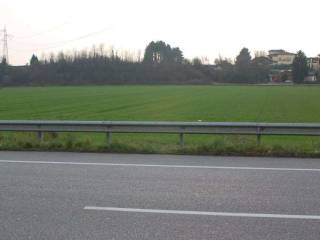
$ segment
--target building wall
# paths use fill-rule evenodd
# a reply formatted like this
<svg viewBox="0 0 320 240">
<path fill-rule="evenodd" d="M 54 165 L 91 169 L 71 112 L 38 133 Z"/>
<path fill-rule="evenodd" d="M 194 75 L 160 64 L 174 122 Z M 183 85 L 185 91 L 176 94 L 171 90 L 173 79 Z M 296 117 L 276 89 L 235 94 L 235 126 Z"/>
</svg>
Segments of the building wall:
<svg viewBox="0 0 320 240">
<path fill-rule="evenodd" d="M 272 55 L 271 58 L 275 65 L 291 65 L 293 62 L 295 58 L 295 55 L 293 54 L 280 54 L 278 55 Z"/>
<path fill-rule="evenodd" d="M 316 75 L 309 75 L 305 77 L 304 81 L 307 82 L 316 82 L 317 80 L 317 79 Z"/>
<path fill-rule="evenodd" d="M 308 61 L 310 69 L 311 69 L 316 72 L 319 72 L 320 70 L 320 57 L 315 57 L 317 58 L 309 58 Z"/>
</svg>

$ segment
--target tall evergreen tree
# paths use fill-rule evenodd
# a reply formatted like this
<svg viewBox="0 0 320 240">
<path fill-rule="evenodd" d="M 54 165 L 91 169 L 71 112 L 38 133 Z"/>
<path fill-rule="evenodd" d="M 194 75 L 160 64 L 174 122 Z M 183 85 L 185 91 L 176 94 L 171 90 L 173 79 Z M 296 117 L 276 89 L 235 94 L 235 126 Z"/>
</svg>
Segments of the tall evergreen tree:
<svg viewBox="0 0 320 240">
<path fill-rule="evenodd" d="M 179 47 L 175 47 L 177 48 L 172 48 L 171 55 L 173 56 L 171 56 L 174 63 L 182 64 L 183 60 L 184 59 L 183 54 Z"/>
<path fill-rule="evenodd" d="M 34 54 L 33 54 L 30 60 L 30 64 L 31 66 L 39 64 L 39 62 L 38 57 Z"/>
<path fill-rule="evenodd" d="M 236 74 L 235 81 L 237 82 L 244 83 L 248 83 L 254 81 L 254 79 L 252 79 L 251 68 L 251 63 L 252 59 L 249 51 L 248 48 L 243 48 L 240 52 L 236 59 L 235 66 Z"/>
<path fill-rule="evenodd" d="M 293 81 L 296 83 L 303 83 L 305 77 L 307 76 L 309 69 L 307 61 L 307 58 L 304 52 L 300 50 L 301 51 L 298 51 L 296 56 L 293 62 L 292 69 Z"/>
<path fill-rule="evenodd" d="M 248 48 L 243 48 L 240 52 L 236 59 L 236 67 L 240 70 L 247 70 L 249 68 L 252 59 L 249 51 Z"/>
</svg>

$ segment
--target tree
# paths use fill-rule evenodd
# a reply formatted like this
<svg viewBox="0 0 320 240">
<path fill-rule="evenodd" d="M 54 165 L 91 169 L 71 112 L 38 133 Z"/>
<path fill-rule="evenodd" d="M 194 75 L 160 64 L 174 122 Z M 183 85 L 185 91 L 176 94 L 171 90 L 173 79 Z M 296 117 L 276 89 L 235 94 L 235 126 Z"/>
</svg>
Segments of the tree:
<svg viewBox="0 0 320 240">
<path fill-rule="evenodd" d="M 3 64 L 0 64 L 0 85 L 1 85 L 3 76 L 4 74 L 4 70 L 3 72 L 4 68 L 3 70 L 4 67 Z"/>
<path fill-rule="evenodd" d="M 233 71 L 233 65 L 231 60 L 226 58 L 224 58 L 220 56 L 218 57 L 220 58 L 215 59 L 215 63 L 217 67 L 218 67 L 222 70 L 229 71 Z"/>
<path fill-rule="evenodd" d="M 255 80 L 253 79 L 252 78 L 251 69 L 251 65 L 252 59 L 249 51 L 247 48 L 243 48 L 240 52 L 236 59 L 235 65 L 236 73 L 236 82 L 245 83 L 251 82 Z"/>
<path fill-rule="evenodd" d="M 236 59 L 236 67 L 240 70 L 247 70 L 249 67 L 251 63 L 251 59 L 252 59 L 249 51 L 248 48 L 243 48 L 240 52 Z"/>
<path fill-rule="evenodd" d="M 178 48 L 171 48 L 171 46 L 162 41 L 156 41 L 158 42 L 151 41 L 146 48 L 144 56 L 144 63 L 155 64 L 182 64 L 184 58 L 183 57 L 183 52 Z"/>
<path fill-rule="evenodd" d="M 150 64 L 146 64 L 140 61 L 140 52 L 137 56 L 129 51 L 121 51 L 111 48 L 104 50 L 103 46 L 80 50 L 76 50 L 45 55 L 44 54 L 40 57 L 32 53 L 26 66 L 10 66 L 0 65 L 0 85 L 14 86 L 25 85 L 55 85 L 112 84 L 148 84 L 152 83 L 171 84 L 194 84 L 207 83 L 214 80 L 213 70 L 212 66 L 204 66 L 196 67 L 192 65 L 190 61 L 184 58 L 181 50 L 177 47 L 172 47 L 164 42 L 160 41 L 150 43 L 146 52 L 146 58 L 151 55 Z"/>
<path fill-rule="evenodd" d="M 8 84 L 7 83 L 9 77 L 8 76 L 8 65 L 7 61 L 5 57 L 3 57 L 0 64 L 0 85 L 4 84 Z"/>
<path fill-rule="evenodd" d="M 202 62 L 200 58 L 196 57 L 192 59 L 192 65 L 195 66 L 201 66 L 202 64 Z"/>
<path fill-rule="evenodd" d="M 293 62 L 292 68 L 292 72 L 293 78 L 294 83 L 302 83 L 307 75 L 309 70 L 307 60 L 307 58 L 304 52 L 300 50 L 301 51 L 298 51 L 296 56 Z"/>
<path fill-rule="evenodd" d="M 30 65 L 33 66 L 38 65 L 39 64 L 39 60 L 37 56 L 34 54 L 33 54 L 30 60 Z"/>
<path fill-rule="evenodd" d="M 4 56 L 1 61 L 1 65 L 4 66 L 8 65 L 7 60 Z"/>
<path fill-rule="evenodd" d="M 219 58 L 215 60 L 216 69 L 214 73 L 216 81 L 221 82 L 232 82 L 235 80 L 235 76 L 234 65 L 232 64 L 232 60 L 219 56 Z"/>
<path fill-rule="evenodd" d="M 183 54 L 179 47 L 175 47 L 177 48 L 172 48 L 171 52 L 171 56 L 174 63 L 182 64 L 183 60 L 184 59 Z"/>
<path fill-rule="evenodd" d="M 251 76 L 252 78 L 252 82 L 259 83 L 268 82 L 271 69 L 272 61 L 267 57 L 262 56 L 260 57 L 255 57 L 252 61 L 251 65 L 250 70 L 252 74 Z"/>
<path fill-rule="evenodd" d="M 160 41 L 157 42 L 151 41 L 146 48 L 144 58 L 144 62 L 146 63 L 155 64 L 159 64 L 164 62 L 166 51 L 167 46 L 164 42 Z"/>
</svg>

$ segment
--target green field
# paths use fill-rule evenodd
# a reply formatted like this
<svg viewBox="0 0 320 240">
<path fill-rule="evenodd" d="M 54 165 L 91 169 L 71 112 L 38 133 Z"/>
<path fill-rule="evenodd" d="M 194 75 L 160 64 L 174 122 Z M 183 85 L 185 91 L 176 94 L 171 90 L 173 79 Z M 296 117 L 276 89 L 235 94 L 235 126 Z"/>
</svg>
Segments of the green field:
<svg viewBox="0 0 320 240">
<path fill-rule="evenodd" d="M 195 121 L 199 120 L 206 121 L 254 121 L 277 122 L 320 122 L 320 86 L 269 86 L 146 86 L 102 86 L 100 87 L 64 87 L 8 88 L 0 89 L 0 119 L 48 119 L 71 120 L 136 120 Z"/>
<path fill-rule="evenodd" d="M 87 87 L 46 87 L 6 88 L 0 89 L 0 119 L 5 120 L 113 120 L 176 121 L 237 121 L 272 122 L 320 122 L 320 87 L 316 86 L 89 86 Z M 148 148 L 159 149 L 174 145 L 176 149 L 177 136 L 159 135 L 122 135 L 115 137 L 115 142 L 126 144 L 134 142 Z M 255 143 L 255 138 L 243 137 L 189 136 L 186 140 L 190 147 L 203 145 L 207 148 L 225 144 L 238 145 L 243 143 L 247 146 Z M 266 137 L 263 141 L 265 145 L 282 146 L 293 148 L 297 146 L 319 151 L 320 145 L 318 138 Z M 104 143 L 104 135 L 78 134 L 77 138 L 88 143 L 97 142 Z M 7 134 L 2 137 L 2 142 L 22 139 L 28 143 L 30 136 L 25 134 L 21 136 Z"/>
</svg>

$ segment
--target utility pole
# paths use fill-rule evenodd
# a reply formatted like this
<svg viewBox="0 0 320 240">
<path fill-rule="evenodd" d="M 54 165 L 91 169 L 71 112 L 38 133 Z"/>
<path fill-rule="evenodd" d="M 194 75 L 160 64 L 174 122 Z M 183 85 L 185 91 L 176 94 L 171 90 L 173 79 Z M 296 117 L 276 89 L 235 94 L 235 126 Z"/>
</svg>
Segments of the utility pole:
<svg viewBox="0 0 320 240">
<path fill-rule="evenodd" d="M 2 62 L 7 64 L 9 63 L 9 59 L 8 42 L 8 38 L 9 36 L 6 29 L 6 25 L 4 28 L 5 29 L 0 30 L 3 34 L 3 38 L 1 39 L 3 42 L 3 47 L 2 58 Z"/>
</svg>

